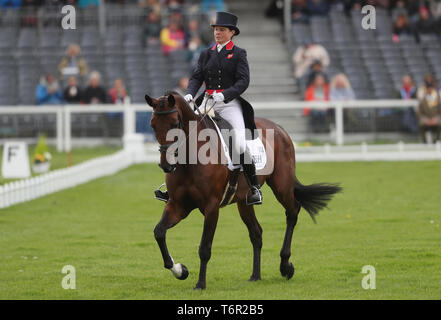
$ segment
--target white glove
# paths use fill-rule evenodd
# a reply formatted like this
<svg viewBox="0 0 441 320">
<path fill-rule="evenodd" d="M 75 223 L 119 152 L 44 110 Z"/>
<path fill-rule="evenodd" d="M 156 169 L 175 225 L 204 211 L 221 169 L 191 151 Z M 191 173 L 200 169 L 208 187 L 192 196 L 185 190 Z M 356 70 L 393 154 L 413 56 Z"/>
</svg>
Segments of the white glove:
<svg viewBox="0 0 441 320">
<path fill-rule="evenodd" d="M 214 101 L 219 102 L 223 102 L 224 100 L 224 95 L 221 93 L 216 93 L 218 92 L 214 93 L 213 94 L 212 96 Z"/>
<path fill-rule="evenodd" d="M 193 96 L 190 94 L 188 94 L 184 96 L 185 101 L 189 103 L 192 99 L 193 101 Z"/>
</svg>

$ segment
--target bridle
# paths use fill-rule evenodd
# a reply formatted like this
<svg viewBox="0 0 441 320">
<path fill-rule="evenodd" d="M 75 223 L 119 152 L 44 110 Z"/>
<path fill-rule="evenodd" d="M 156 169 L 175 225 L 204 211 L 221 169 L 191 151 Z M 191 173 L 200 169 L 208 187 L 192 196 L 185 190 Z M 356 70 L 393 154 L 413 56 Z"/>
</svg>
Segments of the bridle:
<svg viewBox="0 0 441 320">
<path fill-rule="evenodd" d="M 179 120 L 178 128 L 181 129 L 182 127 L 182 120 L 178 110 L 175 106 L 173 109 L 165 111 L 153 111 L 153 115 L 159 116 L 164 115 L 168 115 L 177 112 L 178 114 L 178 122 Z M 171 142 L 173 143 L 161 145 L 160 143 L 159 149 L 160 153 L 166 153 L 169 147 L 175 143 L 176 142 Z M 164 102 L 165 101 L 161 100 L 161 104 L 163 107 Z M 175 156 L 177 156 L 177 149 L 175 152 Z"/>
<path fill-rule="evenodd" d="M 172 114 L 176 112 L 178 113 L 178 129 L 182 129 L 183 127 L 182 119 L 178 109 L 176 106 L 173 109 L 165 111 L 153 111 L 153 115 L 159 116 Z M 159 145 L 159 151 L 162 155 L 162 153 L 167 153 L 169 148 L 170 147 L 174 144 L 176 143 L 176 141 L 168 144 Z M 206 116 L 207 116 L 208 112 L 204 113 L 201 118 L 198 122 L 198 124 L 202 122 Z M 163 100 L 160 100 L 160 108 L 164 107 L 164 103 L 165 99 L 161 99 Z M 172 172 L 176 169 L 176 164 L 172 164 L 174 165 L 170 165 Z M 178 157 L 178 152 L 179 148 L 177 148 L 174 154 L 175 157 Z M 189 135 L 190 134 L 186 135 L 184 142 L 185 141 L 186 141 Z M 208 99 L 212 99 L 212 95 L 209 95 Z M 212 109 L 216 103 L 216 101 L 211 108 L 209 109 Z M 161 166 L 160 163 L 159 166 Z M 206 110 L 206 105 L 205 108 Z"/>
</svg>

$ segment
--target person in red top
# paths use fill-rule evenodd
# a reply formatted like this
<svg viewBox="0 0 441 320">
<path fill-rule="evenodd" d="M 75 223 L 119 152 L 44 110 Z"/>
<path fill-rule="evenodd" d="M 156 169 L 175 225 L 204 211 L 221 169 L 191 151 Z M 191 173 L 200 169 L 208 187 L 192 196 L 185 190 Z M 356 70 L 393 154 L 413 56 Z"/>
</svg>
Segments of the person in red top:
<svg viewBox="0 0 441 320">
<path fill-rule="evenodd" d="M 123 103 L 126 96 L 127 96 L 127 92 L 122 80 L 123 79 L 118 78 L 114 80 L 114 85 L 109 91 L 109 95 L 113 104 L 121 104 Z"/>
<path fill-rule="evenodd" d="M 304 96 L 305 101 L 329 101 L 329 85 L 322 74 L 318 74 L 315 78 L 313 82 L 307 89 Z M 327 121 L 328 123 L 327 114 L 327 108 L 315 108 L 311 110 L 305 107 L 304 112 L 305 115 L 311 115 L 311 122 L 312 128 L 314 132 L 325 132 L 328 130 Z"/>
</svg>

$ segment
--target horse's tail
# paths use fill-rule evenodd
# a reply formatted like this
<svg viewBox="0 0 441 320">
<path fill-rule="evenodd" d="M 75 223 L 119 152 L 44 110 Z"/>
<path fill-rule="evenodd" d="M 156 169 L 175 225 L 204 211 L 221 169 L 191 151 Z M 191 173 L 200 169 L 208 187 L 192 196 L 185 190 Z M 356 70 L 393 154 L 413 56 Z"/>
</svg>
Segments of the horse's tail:
<svg viewBox="0 0 441 320">
<path fill-rule="evenodd" d="M 296 199 L 299 203 L 309 214 L 315 223 L 316 223 L 315 217 L 323 208 L 327 208 L 327 203 L 332 199 L 333 195 L 342 191 L 342 188 L 337 184 L 333 184 L 321 183 L 308 185 L 306 186 L 300 183 L 296 177 L 294 194 Z"/>
</svg>

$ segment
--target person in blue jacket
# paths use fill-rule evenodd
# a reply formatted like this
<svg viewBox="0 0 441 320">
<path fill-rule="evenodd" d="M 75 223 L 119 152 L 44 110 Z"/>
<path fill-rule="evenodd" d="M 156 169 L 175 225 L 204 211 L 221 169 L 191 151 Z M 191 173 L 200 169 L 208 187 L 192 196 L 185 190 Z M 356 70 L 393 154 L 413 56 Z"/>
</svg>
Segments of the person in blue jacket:
<svg viewBox="0 0 441 320">
<path fill-rule="evenodd" d="M 240 34 L 240 30 L 237 26 L 237 16 L 227 12 L 217 12 L 215 24 L 210 25 L 213 27 L 215 43 L 201 52 L 198 62 L 190 78 L 187 93 L 183 98 L 188 102 L 192 101 L 204 82 L 206 87 L 205 94 L 196 99 L 196 103 L 201 108 L 206 105 L 208 99 L 212 99 L 215 103 L 213 108 L 219 115 L 230 123 L 233 128 L 233 160 L 236 155 L 240 155 L 240 163 L 251 191 L 247 197 L 247 205 L 262 204 L 262 194 L 256 174 L 255 164 L 246 147 L 246 131 L 253 133 L 256 128 L 254 121 L 254 111 L 250 104 L 241 96 L 249 86 L 250 76 L 246 50 L 240 48 L 233 43 L 232 38 Z M 160 200 L 166 201 L 169 195 L 165 194 L 165 198 Z"/>
<path fill-rule="evenodd" d="M 36 100 L 38 105 L 49 104 L 60 104 L 64 103 L 62 91 L 58 83 L 55 78 L 52 74 L 48 73 L 41 79 L 40 83 L 36 89 Z"/>
</svg>

